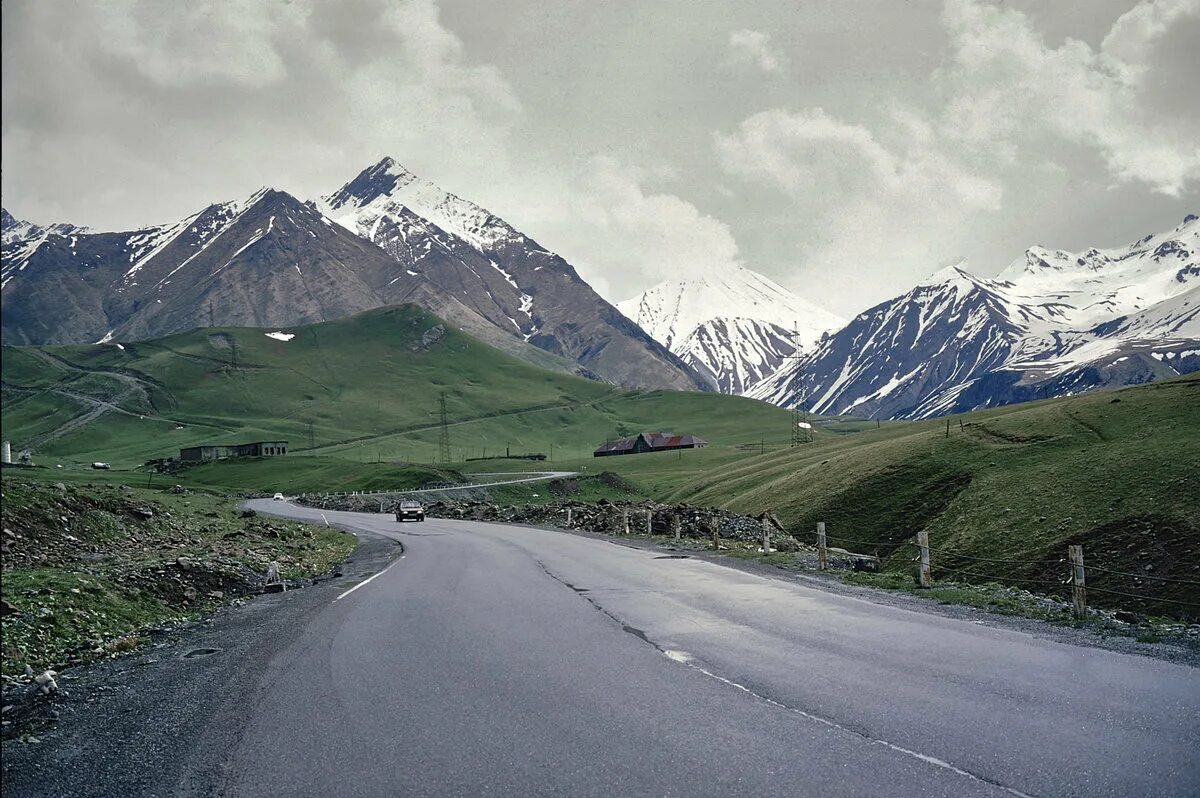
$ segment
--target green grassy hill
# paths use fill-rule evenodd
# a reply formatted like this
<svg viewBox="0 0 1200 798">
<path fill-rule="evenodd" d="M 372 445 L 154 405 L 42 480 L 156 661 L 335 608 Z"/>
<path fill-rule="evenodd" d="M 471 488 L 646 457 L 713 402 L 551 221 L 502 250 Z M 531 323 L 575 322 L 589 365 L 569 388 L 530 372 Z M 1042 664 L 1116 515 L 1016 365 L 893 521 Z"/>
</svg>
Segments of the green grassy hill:
<svg viewBox="0 0 1200 798">
<path fill-rule="evenodd" d="M 97 459 L 125 469 L 191 445 L 281 438 L 289 441 L 294 455 L 316 454 L 363 462 L 394 461 L 429 462 L 438 456 L 438 399 L 444 391 L 454 460 L 505 452 L 544 452 L 558 459 L 584 456 L 607 438 L 644 429 L 694 433 L 722 447 L 788 437 L 788 413 L 756 401 L 719 395 L 662 391 L 641 393 L 538 368 L 478 342 L 413 305 L 373 311 L 348 319 L 287 330 L 296 337 L 281 342 L 254 328 L 201 330 L 137 343 L 3 349 L 3 435 L 18 449 L 29 445 L 41 463 L 85 464 Z M 494 460 L 479 467 L 496 469 Z"/>
<path fill-rule="evenodd" d="M 772 511 L 810 543 L 816 521 L 826 521 L 832 545 L 890 555 L 892 569 L 910 571 L 913 550 L 896 548 L 923 527 L 929 530 L 936 576 L 981 582 L 991 577 L 1045 591 L 1064 578 L 1067 544 L 1083 544 L 1087 563 L 1136 576 L 1089 572 L 1095 603 L 1114 605 L 1113 591 L 1193 602 L 1192 615 L 1200 610 L 1200 452 L 1200 377 L 1184 378 L 1121 390 L 1012 406 L 957 416 L 947 419 L 893 424 L 847 437 L 825 435 L 809 446 L 766 454 L 664 486 L 662 498 L 751 512 Z M 1192 580 L 1193 586 L 1167 580 Z"/>
<path fill-rule="evenodd" d="M 131 468 L 189 445 L 284 438 L 293 446 L 289 457 L 204 465 L 169 479 L 189 484 L 256 490 L 357 490 L 415 486 L 444 472 L 405 465 L 437 459 L 439 397 L 445 393 L 454 470 L 470 472 L 552 469 L 620 473 L 651 498 L 775 514 L 807 542 L 817 521 L 827 522 L 832 544 L 884 554 L 897 576 L 910 569 L 912 550 L 897 548 L 924 527 L 933 540 L 936 576 L 977 581 L 993 578 L 1041 590 L 1056 590 L 1066 572 L 1060 561 L 1069 543 L 1083 543 L 1089 564 L 1136 576 L 1094 572 L 1088 580 L 1097 590 L 1123 592 L 1180 601 L 1200 599 L 1193 584 L 1200 576 L 1200 381 L 1193 377 L 1122 390 L 1006 407 L 959 416 L 945 421 L 871 423 L 852 419 L 819 419 L 814 442 L 791 448 L 788 412 L 752 400 L 697 392 L 633 392 L 532 366 L 480 343 L 416 307 L 371 311 L 354 318 L 287 330 L 296 337 L 281 342 L 256 329 L 199 330 L 158 340 L 116 345 L 3 349 L 3 438 L 34 449 L 43 480 L 147 481 Z M 712 442 L 706 449 L 594 459 L 589 452 L 604 439 L 641 430 L 688 431 Z M 550 454 L 549 463 L 467 459 L 506 450 Z M 540 486 L 514 486 L 497 494 L 504 501 L 546 500 Z M 114 472 L 85 471 L 93 459 L 114 463 Z"/>
</svg>

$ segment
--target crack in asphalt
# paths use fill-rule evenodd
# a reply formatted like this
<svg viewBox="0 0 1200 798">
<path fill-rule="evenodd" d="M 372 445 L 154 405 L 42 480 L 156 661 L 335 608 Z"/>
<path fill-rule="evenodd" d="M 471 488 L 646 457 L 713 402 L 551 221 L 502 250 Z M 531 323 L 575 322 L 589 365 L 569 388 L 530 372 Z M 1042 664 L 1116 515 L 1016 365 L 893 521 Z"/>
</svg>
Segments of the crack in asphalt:
<svg viewBox="0 0 1200 798">
<path fill-rule="evenodd" d="M 666 648 L 649 637 L 646 632 L 625 622 L 588 595 L 589 589 L 579 587 L 552 572 L 541 559 L 533 559 L 547 576 L 574 591 L 597 610 L 618 625 L 622 630 L 649 645 L 668 659 L 697 671 L 706 676 L 778 708 L 798 715 L 836 730 L 851 734 L 872 744 L 881 746 L 931 765 L 954 773 L 970 780 L 995 787 L 1019 798 L 1034 798 L 1036 797 L 994 779 L 968 771 L 943 760 L 893 743 L 877 737 L 865 730 L 857 729 L 797 707 L 783 703 L 705 668 L 690 653 Z"/>
</svg>

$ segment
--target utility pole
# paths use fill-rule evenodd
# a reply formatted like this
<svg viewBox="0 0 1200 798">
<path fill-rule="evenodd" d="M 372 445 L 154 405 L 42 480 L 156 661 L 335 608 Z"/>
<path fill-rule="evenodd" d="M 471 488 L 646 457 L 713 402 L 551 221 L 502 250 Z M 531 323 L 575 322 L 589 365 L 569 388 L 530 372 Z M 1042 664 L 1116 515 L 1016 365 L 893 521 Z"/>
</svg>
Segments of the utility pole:
<svg viewBox="0 0 1200 798">
<path fill-rule="evenodd" d="M 446 393 L 442 392 L 439 397 L 439 408 L 438 412 L 440 424 L 439 447 L 439 460 L 443 463 L 450 463 L 451 459 L 450 444 L 448 425 L 448 418 L 446 402 Z"/>
</svg>

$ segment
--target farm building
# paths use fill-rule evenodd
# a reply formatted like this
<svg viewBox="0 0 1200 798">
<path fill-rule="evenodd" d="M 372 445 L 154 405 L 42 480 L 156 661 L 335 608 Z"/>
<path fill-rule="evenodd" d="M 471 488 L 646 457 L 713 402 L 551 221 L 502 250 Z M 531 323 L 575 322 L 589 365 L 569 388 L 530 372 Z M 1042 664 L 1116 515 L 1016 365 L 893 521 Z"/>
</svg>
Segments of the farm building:
<svg viewBox="0 0 1200 798">
<path fill-rule="evenodd" d="M 594 451 L 593 456 L 597 457 L 632 454 L 692 448 L 702 448 L 708 445 L 707 441 L 693 435 L 678 435 L 671 433 L 644 432 L 632 437 L 623 438 L 607 442 Z"/>
<path fill-rule="evenodd" d="M 202 462 L 234 457 L 278 456 L 287 454 L 288 445 L 287 441 L 261 441 L 241 444 L 225 445 L 209 445 L 184 448 L 180 450 L 180 460 L 190 462 Z"/>
</svg>

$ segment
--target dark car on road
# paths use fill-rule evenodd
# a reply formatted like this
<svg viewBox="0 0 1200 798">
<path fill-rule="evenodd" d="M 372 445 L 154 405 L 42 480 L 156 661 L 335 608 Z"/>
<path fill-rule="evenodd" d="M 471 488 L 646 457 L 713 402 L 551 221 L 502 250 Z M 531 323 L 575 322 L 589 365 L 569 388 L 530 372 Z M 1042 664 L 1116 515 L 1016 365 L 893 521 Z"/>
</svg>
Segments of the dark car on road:
<svg viewBox="0 0 1200 798">
<path fill-rule="evenodd" d="M 396 520 L 400 522 L 411 520 L 424 522 L 425 518 L 423 507 L 419 502 L 413 501 L 401 501 L 396 512 Z"/>
</svg>

